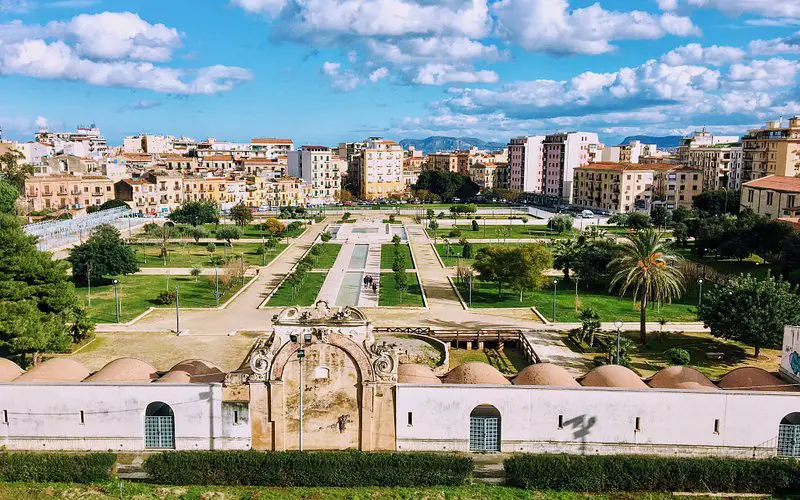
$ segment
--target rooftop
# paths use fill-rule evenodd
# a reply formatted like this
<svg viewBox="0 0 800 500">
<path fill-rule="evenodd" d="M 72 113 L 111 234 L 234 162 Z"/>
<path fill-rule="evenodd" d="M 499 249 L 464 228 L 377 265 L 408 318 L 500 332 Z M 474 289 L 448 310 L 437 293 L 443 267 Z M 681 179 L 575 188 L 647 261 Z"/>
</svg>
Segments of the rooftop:
<svg viewBox="0 0 800 500">
<path fill-rule="evenodd" d="M 293 141 L 291 139 L 275 138 L 254 138 L 251 140 L 251 144 L 265 144 L 263 145 L 272 144 L 293 144 Z"/>
<path fill-rule="evenodd" d="M 743 184 L 743 186 L 760 189 L 767 189 L 787 192 L 800 193 L 800 177 L 791 177 L 770 175 Z"/>
<path fill-rule="evenodd" d="M 647 164 L 617 163 L 613 162 L 594 162 L 576 168 L 583 170 L 616 171 L 638 171 L 661 170 L 674 170 L 678 168 L 678 166 L 673 164 L 663 164 L 659 163 Z"/>
</svg>

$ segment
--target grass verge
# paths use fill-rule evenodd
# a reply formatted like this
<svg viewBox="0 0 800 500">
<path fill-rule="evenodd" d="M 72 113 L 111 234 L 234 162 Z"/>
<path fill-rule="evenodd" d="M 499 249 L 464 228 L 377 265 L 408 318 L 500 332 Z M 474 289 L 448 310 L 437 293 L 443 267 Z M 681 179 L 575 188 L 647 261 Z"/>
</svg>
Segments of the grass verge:
<svg viewBox="0 0 800 500">
<path fill-rule="evenodd" d="M 381 246 L 381 269 L 391 269 L 394 261 L 394 244 L 385 244 Z M 414 269 L 410 249 L 408 244 L 400 244 L 399 247 L 400 254 L 403 258 L 405 262 L 405 269 Z"/>
<path fill-rule="evenodd" d="M 273 296 L 269 300 L 266 305 L 270 307 L 277 306 L 308 306 L 313 305 L 320 290 L 325 280 L 327 273 L 317 273 L 313 272 L 307 274 L 305 279 L 302 284 L 295 292 L 295 297 L 292 299 L 292 287 L 285 281 Z"/>
<path fill-rule="evenodd" d="M 396 289 L 393 273 L 381 273 L 381 285 L 379 291 L 379 306 L 395 306 L 424 307 L 421 289 L 416 273 L 407 272 L 407 277 L 408 287 L 401 298 L 400 291 Z"/>
</svg>

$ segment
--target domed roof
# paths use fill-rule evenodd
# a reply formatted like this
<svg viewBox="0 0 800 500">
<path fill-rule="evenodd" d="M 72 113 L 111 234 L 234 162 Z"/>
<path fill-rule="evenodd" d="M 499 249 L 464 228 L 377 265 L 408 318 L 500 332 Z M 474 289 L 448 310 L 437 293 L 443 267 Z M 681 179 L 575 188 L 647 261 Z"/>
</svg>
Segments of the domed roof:
<svg viewBox="0 0 800 500">
<path fill-rule="evenodd" d="M 191 383 L 191 375 L 185 371 L 179 370 L 172 370 L 154 381 L 160 383 Z"/>
<path fill-rule="evenodd" d="M 157 377 L 156 370 L 150 365 L 140 360 L 133 358 L 119 358 L 110 362 L 85 380 L 87 382 L 149 382 Z"/>
<path fill-rule="evenodd" d="M 0 382 L 8 382 L 20 376 L 24 372 L 17 364 L 10 360 L 4 358 L 0 358 Z"/>
<path fill-rule="evenodd" d="M 649 381 L 649 385 L 654 388 L 683 389 L 706 390 L 715 390 L 719 389 L 710 380 L 710 379 L 695 369 L 690 367 L 677 365 L 665 368 L 656 373 Z"/>
<path fill-rule="evenodd" d="M 75 382 L 80 381 L 88 377 L 90 373 L 83 365 L 72 359 L 66 358 L 51 358 L 32 368 L 15 379 L 14 382 Z"/>
<path fill-rule="evenodd" d="M 441 380 L 436 376 L 431 368 L 423 364 L 407 363 L 409 364 L 400 364 L 398 367 L 398 383 L 421 384 L 442 384 Z"/>
<path fill-rule="evenodd" d="M 497 369 L 485 363 L 479 362 L 467 362 L 452 369 L 444 378 L 444 383 L 451 384 L 510 384 L 510 381 L 503 376 Z"/>
<path fill-rule="evenodd" d="M 740 367 L 729 372 L 719 380 L 718 386 L 723 389 L 734 390 L 771 391 L 781 391 L 794 392 L 798 389 L 788 384 L 774 375 L 759 367 Z"/>
<path fill-rule="evenodd" d="M 649 388 L 639 377 L 635 372 L 621 365 L 602 365 L 588 372 L 581 382 L 582 386 L 599 387 L 609 387 L 639 389 Z"/>
<path fill-rule="evenodd" d="M 195 383 L 205 383 L 222 382 L 225 377 L 225 373 L 218 367 L 209 361 L 196 359 L 192 359 L 183 361 L 172 367 L 171 371 L 183 371 L 187 373 L 191 376 L 191 382 Z"/>
<path fill-rule="evenodd" d="M 518 374 L 513 380 L 513 385 L 534 385 L 547 386 L 570 387 L 580 387 L 580 384 L 571 376 L 567 370 L 557 365 L 550 363 L 538 363 L 527 367 L 518 373 Z"/>
</svg>

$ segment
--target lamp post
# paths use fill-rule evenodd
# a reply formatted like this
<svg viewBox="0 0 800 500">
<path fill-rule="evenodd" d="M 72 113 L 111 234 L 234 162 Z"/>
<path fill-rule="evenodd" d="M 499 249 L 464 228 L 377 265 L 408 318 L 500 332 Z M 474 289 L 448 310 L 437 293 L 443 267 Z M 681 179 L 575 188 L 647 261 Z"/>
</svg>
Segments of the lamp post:
<svg viewBox="0 0 800 500">
<path fill-rule="evenodd" d="M 554 279 L 552 283 L 553 283 L 554 287 L 553 302 L 553 322 L 556 322 L 556 310 L 557 292 L 557 288 L 558 280 Z"/>
<path fill-rule="evenodd" d="M 115 279 L 113 280 L 115 299 L 115 309 L 116 323 L 120 323 L 120 312 L 119 303 L 118 288 L 119 280 Z"/>
<path fill-rule="evenodd" d="M 575 307 L 576 313 L 578 310 L 578 282 L 579 280 L 576 276 L 575 281 Z"/>
<path fill-rule="evenodd" d="M 244 287 L 245 282 L 245 278 L 244 257 L 244 252 L 240 252 L 241 276 L 241 286 Z"/>
<path fill-rule="evenodd" d="M 615 320 L 615 324 L 617 331 L 617 339 L 616 360 L 616 364 L 619 365 L 620 363 L 620 341 L 621 329 L 624 323 L 620 320 Z"/>
<path fill-rule="evenodd" d="M 703 278 L 699 278 L 698 281 L 699 288 L 698 303 L 698 314 L 699 312 L 699 308 L 701 307 L 702 303 L 702 287 L 704 280 Z"/>
<path fill-rule="evenodd" d="M 88 265 L 87 263 L 87 271 L 88 293 L 88 306 L 91 307 L 91 278 L 92 266 L 90 262 Z"/>
<path fill-rule="evenodd" d="M 176 332 L 179 336 L 181 332 L 180 327 L 180 323 L 179 302 L 179 288 L 176 284 L 175 290 L 176 294 Z"/>
<path fill-rule="evenodd" d="M 215 291 L 216 307 L 219 307 L 219 297 L 220 299 L 219 290 L 219 282 L 218 271 L 218 267 L 215 266 Z"/>
<path fill-rule="evenodd" d="M 305 350 L 301 347 L 297 352 L 297 357 L 299 362 L 300 372 L 299 402 L 299 451 L 303 451 L 303 399 L 304 385 L 303 360 L 305 356 Z"/>
<path fill-rule="evenodd" d="M 469 306 L 471 309 L 472 305 L 472 291 L 473 275 L 470 270 L 469 281 Z"/>
</svg>

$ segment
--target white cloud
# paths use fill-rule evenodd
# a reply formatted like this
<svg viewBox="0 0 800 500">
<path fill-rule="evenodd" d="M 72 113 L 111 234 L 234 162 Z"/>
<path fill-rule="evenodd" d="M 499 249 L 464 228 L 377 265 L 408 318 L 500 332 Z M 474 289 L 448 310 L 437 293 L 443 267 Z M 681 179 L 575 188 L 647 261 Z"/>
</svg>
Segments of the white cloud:
<svg viewBox="0 0 800 500">
<path fill-rule="evenodd" d="M 427 62 L 463 62 L 477 60 L 485 60 L 494 61 L 505 58 L 506 54 L 501 53 L 495 45 L 485 45 L 481 42 L 462 37 L 423 37 L 385 41 L 372 39 L 367 41 L 366 46 L 371 55 L 385 61 L 397 64 L 423 64 Z"/>
<path fill-rule="evenodd" d="M 369 74 L 369 79 L 372 83 L 376 83 L 380 80 L 388 76 L 389 72 L 388 68 L 382 67 L 375 70 Z"/>
<path fill-rule="evenodd" d="M 32 8 L 32 3 L 27 0 L 0 0 L 0 13 L 19 13 L 26 12 Z"/>
<path fill-rule="evenodd" d="M 728 76 L 732 88 L 743 88 L 755 90 L 763 90 L 784 87 L 793 83 L 800 70 L 800 62 L 787 60 L 782 58 L 774 58 L 767 60 L 757 60 L 731 65 Z"/>
<path fill-rule="evenodd" d="M 756 19 L 751 19 L 745 20 L 745 24 L 756 26 L 778 27 L 791 26 L 795 26 L 800 25 L 800 18 L 760 18 Z"/>
<path fill-rule="evenodd" d="M 321 70 L 323 74 L 327 77 L 331 85 L 331 87 L 337 90 L 347 92 L 355 90 L 362 82 L 361 78 L 351 70 L 343 70 L 340 63 L 326 61 L 323 64 Z"/>
<path fill-rule="evenodd" d="M 737 47 L 721 46 L 716 46 L 704 47 L 697 43 L 686 45 L 675 49 L 662 56 L 661 60 L 670 65 L 675 66 L 685 64 L 704 64 L 714 66 L 720 66 L 725 65 L 742 60 L 746 55 L 745 51 Z"/>
<path fill-rule="evenodd" d="M 689 6 L 696 7 L 715 8 L 732 15 L 751 14 L 767 17 L 800 17 L 800 0 L 767 0 L 763 1 L 753 0 L 685 0 L 685 4 Z"/>
<path fill-rule="evenodd" d="M 765 40 L 755 40 L 751 42 L 749 46 L 750 52 L 756 55 L 798 54 L 800 54 L 800 30 L 793 35 L 786 37 L 782 37 Z"/>
<path fill-rule="evenodd" d="M 268 14 L 273 16 L 279 13 L 286 3 L 286 0 L 231 0 L 232 4 L 250 12 L 257 13 Z"/>
<path fill-rule="evenodd" d="M 657 0 L 657 4 L 660 10 L 669 11 L 676 10 L 678 6 L 678 0 Z"/>
<path fill-rule="evenodd" d="M 49 124 L 49 120 L 45 117 L 41 116 L 37 116 L 37 117 L 34 123 L 37 127 L 42 128 L 47 128 Z"/>
<path fill-rule="evenodd" d="M 420 67 L 416 75 L 413 80 L 414 83 L 425 85 L 442 85 L 452 83 L 496 83 L 499 79 L 498 75 L 493 71 L 483 70 L 474 71 L 461 69 L 452 65 L 431 63 Z"/>
<path fill-rule="evenodd" d="M 700 30 L 687 18 L 670 13 L 659 16 L 642 11 L 621 12 L 605 10 L 597 3 L 584 8 L 569 10 L 568 0 L 500 0 L 492 5 L 492 9 L 498 20 L 498 31 L 527 50 L 550 52 L 556 54 L 601 54 L 615 51 L 612 41 L 625 40 L 657 39 L 669 34 L 684 36 L 700 34 Z"/>
</svg>

